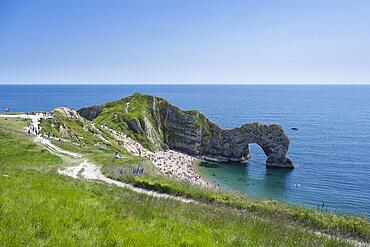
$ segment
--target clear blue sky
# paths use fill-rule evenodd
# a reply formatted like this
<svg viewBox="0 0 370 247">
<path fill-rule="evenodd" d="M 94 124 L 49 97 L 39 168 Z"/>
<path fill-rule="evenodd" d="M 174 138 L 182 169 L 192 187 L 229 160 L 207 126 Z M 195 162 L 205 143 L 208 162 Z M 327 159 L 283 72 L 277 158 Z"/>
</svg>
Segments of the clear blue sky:
<svg viewBox="0 0 370 247">
<path fill-rule="evenodd" d="M 202 83 L 370 83 L 370 0 L 180 0 L 0 0 L 0 83 Z"/>
</svg>

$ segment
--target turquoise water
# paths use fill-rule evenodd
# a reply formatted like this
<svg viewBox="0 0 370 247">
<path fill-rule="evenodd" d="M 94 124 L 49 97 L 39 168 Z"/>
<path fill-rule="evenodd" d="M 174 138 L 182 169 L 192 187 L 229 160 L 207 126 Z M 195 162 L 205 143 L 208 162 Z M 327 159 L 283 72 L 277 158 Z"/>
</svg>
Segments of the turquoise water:
<svg viewBox="0 0 370 247">
<path fill-rule="evenodd" d="M 267 170 L 264 164 L 266 158 L 258 146 L 252 144 L 251 151 L 252 159 L 248 165 L 218 164 L 214 167 L 198 167 L 204 176 L 226 188 L 240 191 L 254 197 L 268 198 L 316 207 L 324 201 L 328 210 L 370 215 L 370 86 L 134 86 L 129 86 L 0 86 L 0 109 L 10 106 L 16 111 L 50 110 L 58 106 L 68 106 L 76 109 L 86 106 L 119 99 L 135 92 L 139 92 L 157 95 L 165 98 L 184 109 L 198 109 L 223 128 L 237 127 L 246 122 L 276 123 L 283 126 L 290 138 L 291 144 L 288 155 L 297 167 L 293 171 Z M 291 130 L 294 126 L 298 131 Z"/>
<path fill-rule="evenodd" d="M 278 199 L 280 200 L 291 201 L 289 195 L 295 193 L 294 190 L 299 193 L 300 184 L 296 184 L 292 186 L 287 182 L 289 177 L 293 171 L 289 170 L 285 170 L 265 169 L 265 157 L 262 150 L 259 150 L 259 147 L 251 145 L 250 150 L 253 155 L 248 164 L 242 164 L 244 165 L 233 163 L 226 164 L 222 163 L 215 163 L 203 162 L 198 166 L 198 170 L 205 176 L 207 180 L 226 188 L 243 192 L 253 197 L 258 198 Z M 302 203 L 300 200 L 295 203 Z"/>
</svg>

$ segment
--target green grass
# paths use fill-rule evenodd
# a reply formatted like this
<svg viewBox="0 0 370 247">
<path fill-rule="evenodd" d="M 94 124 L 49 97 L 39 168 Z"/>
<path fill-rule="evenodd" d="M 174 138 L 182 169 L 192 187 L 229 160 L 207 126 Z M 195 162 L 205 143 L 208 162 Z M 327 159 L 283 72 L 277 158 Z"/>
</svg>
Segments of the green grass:
<svg viewBox="0 0 370 247">
<path fill-rule="evenodd" d="M 31 137 L 27 138 L 22 130 L 22 128 L 26 126 L 28 122 L 27 120 L 15 119 L 11 119 L 5 120 L 4 118 L 0 118 L 0 158 L 1 156 L 0 165 L 0 171 L 6 168 L 15 164 L 26 166 L 47 165 L 58 165 L 62 163 L 62 159 L 58 156 L 52 155 L 47 151 L 39 146 L 35 143 L 31 141 Z M 17 129 L 19 131 L 13 131 L 13 129 Z"/>
<path fill-rule="evenodd" d="M 41 131 L 44 135 L 49 133 L 53 136 L 60 137 L 68 141 L 59 142 L 51 141 L 65 149 L 74 152 L 78 152 L 87 153 L 99 151 L 112 150 L 122 153 L 127 153 L 127 151 L 122 148 L 119 143 L 115 142 L 110 134 L 105 130 L 101 128 L 93 128 L 91 124 L 86 120 L 80 121 L 68 119 L 64 117 L 58 112 L 54 112 L 52 120 L 48 119 L 40 121 L 42 127 Z M 69 131 L 74 138 L 63 138 L 59 132 L 60 126 Z M 108 143 L 103 143 L 101 139 L 98 138 L 97 134 L 99 134 L 104 138 L 111 141 Z M 86 128 L 86 131 L 83 129 Z"/>
<path fill-rule="evenodd" d="M 52 124 L 51 120 L 47 119 L 41 119 L 41 124 L 42 128 L 41 132 L 45 134 L 49 134 L 49 133 L 53 136 L 59 136 L 59 131 L 56 129 L 59 128 L 59 126 L 55 127 L 56 126 L 52 126 Z"/>
<path fill-rule="evenodd" d="M 0 115 L 17 115 L 22 114 L 22 112 L 0 112 Z"/>
<path fill-rule="evenodd" d="M 1 169 L 0 174 L 0 242 L 2 246 L 167 246 L 330 246 L 344 246 L 344 243 L 316 236 L 307 231 L 274 219 L 262 219 L 249 212 L 237 211 L 229 207 L 209 204 L 186 204 L 170 200 L 154 198 L 139 194 L 117 187 L 89 181 L 77 180 L 57 175 L 53 169 L 32 169 L 42 166 L 56 168 L 63 160 L 47 151 L 43 151 L 19 130 L 27 123 L 20 120 L 0 120 Z M 134 160 L 118 160 L 122 166 L 132 162 L 138 162 L 137 158 L 130 157 Z M 112 162 L 107 158 L 98 158 L 103 164 Z"/>
<path fill-rule="evenodd" d="M 369 222 L 366 218 L 358 217 L 352 217 L 323 212 L 304 207 L 290 205 L 274 201 L 268 201 L 254 200 L 243 195 L 219 189 L 217 190 L 211 190 L 192 185 L 186 182 L 166 177 L 159 172 L 150 162 L 144 161 L 138 157 L 131 156 L 124 152 L 122 153 L 125 157 L 122 159 L 113 159 L 116 149 L 109 146 L 98 147 L 89 145 L 79 147 L 71 143 L 59 143 L 55 142 L 55 144 L 60 146 L 64 149 L 84 154 L 92 162 L 103 165 L 103 173 L 111 178 L 132 184 L 135 186 L 164 193 L 190 198 L 207 203 L 230 206 L 230 207 L 247 211 L 264 218 L 276 218 L 280 220 L 289 223 L 299 224 L 310 229 L 323 231 L 332 234 L 355 237 L 366 241 L 370 241 L 370 226 Z M 144 168 L 144 176 L 136 176 L 131 173 L 132 167 L 138 165 Z"/>
<path fill-rule="evenodd" d="M 120 167 L 128 171 L 132 164 L 138 163 L 138 160 L 123 159 L 116 163 L 107 161 L 101 164 L 106 164 L 103 168 L 103 173 L 110 178 L 132 184 L 137 187 L 183 197 L 191 198 L 201 202 L 225 206 L 241 210 L 245 210 L 266 219 L 274 218 L 279 220 L 288 224 L 299 224 L 300 226 L 322 231 L 331 234 L 357 238 L 366 241 L 370 241 L 370 223 L 366 217 L 358 217 L 342 215 L 320 211 L 306 207 L 293 205 L 270 200 L 255 200 L 241 194 L 220 189 L 210 189 L 199 187 L 177 179 L 172 179 L 151 171 L 147 172 L 140 176 L 135 176 L 127 172 L 120 174 L 114 172 L 115 168 Z M 145 167 L 144 171 L 149 169 Z"/>
<path fill-rule="evenodd" d="M 303 227 L 307 227 L 315 230 L 319 230 L 330 234 L 353 237 L 361 239 L 365 241 L 370 241 L 370 225 L 366 217 L 358 217 L 342 215 L 320 211 L 305 207 L 290 205 L 276 201 L 268 200 L 254 200 L 243 195 L 219 189 L 207 189 L 192 185 L 188 183 L 166 178 L 146 176 L 124 176 L 120 177 L 116 175 L 112 175 L 108 173 L 107 175 L 115 179 L 130 183 L 138 187 L 178 196 L 182 196 L 204 202 L 219 205 L 225 205 L 234 208 L 248 211 L 266 219 L 273 218 L 278 219 L 282 222 L 293 223 L 299 224 Z"/>
<path fill-rule="evenodd" d="M 306 232 L 288 227 L 276 222 L 261 221 L 247 214 L 238 214 L 226 208 L 213 208 L 209 206 L 195 205 L 186 205 L 182 203 L 152 198 L 114 187 L 90 182 L 78 181 L 49 174 L 41 174 L 34 171 L 21 171 L 17 176 L 0 180 L 1 189 L 0 198 L 0 242 L 7 246 L 22 245 L 38 246 L 42 245 L 57 246 L 61 245 L 66 246 L 84 245 L 89 246 L 235 246 L 280 246 L 284 243 L 293 246 L 321 245 L 336 246 L 338 242 L 318 238 Z"/>
<path fill-rule="evenodd" d="M 135 140 L 141 143 L 143 146 L 152 151 L 154 151 L 156 148 L 154 144 L 148 137 L 145 133 L 145 130 L 143 129 L 144 117 L 156 128 L 155 122 L 151 115 L 151 110 L 149 106 L 148 98 L 149 96 L 136 93 L 121 100 L 107 103 L 103 106 L 103 110 L 101 114 L 93 121 L 98 125 L 107 125 L 109 128 L 126 133 L 130 137 Z M 162 132 L 157 128 L 159 137 L 163 139 Z M 126 113 L 126 107 L 128 111 Z M 134 128 L 131 126 L 137 126 Z"/>
</svg>

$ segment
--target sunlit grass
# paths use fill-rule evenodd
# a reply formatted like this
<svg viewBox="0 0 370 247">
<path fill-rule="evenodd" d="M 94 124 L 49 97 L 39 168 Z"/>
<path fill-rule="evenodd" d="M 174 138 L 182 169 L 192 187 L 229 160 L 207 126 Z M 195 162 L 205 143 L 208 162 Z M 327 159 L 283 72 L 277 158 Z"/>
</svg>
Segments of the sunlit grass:
<svg viewBox="0 0 370 247">
<path fill-rule="evenodd" d="M 54 173 L 43 173 L 33 170 L 22 169 L 22 165 L 37 166 L 52 166 L 60 164 L 61 159 L 47 151 L 43 151 L 28 138 L 17 132 L 10 133 L 11 128 L 16 129 L 24 125 L 19 119 L 6 123 L 8 127 L 4 127 L 3 122 L 0 123 L 0 143 L 2 158 L 1 168 L 6 167 L 7 176 L 0 176 L 0 242 L 5 246 L 26 245 L 36 246 L 45 245 L 64 245 L 108 246 L 121 245 L 151 246 L 155 245 L 166 246 L 172 245 L 221 246 L 227 245 L 232 246 L 244 245 L 261 246 L 278 246 L 282 243 L 289 242 L 296 245 L 304 245 L 318 240 L 322 244 L 334 244 L 335 242 L 322 239 L 304 231 L 288 228 L 278 222 L 272 223 L 244 214 L 237 213 L 227 208 L 217 208 L 206 205 L 189 205 L 178 202 L 153 198 L 111 186 L 59 176 Z M 136 162 L 138 158 L 132 158 L 131 162 Z M 100 158 L 103 163 L 105 158 Z"/>
<path fill-rule="evenodd" d="M 58 175 L 52 170 L 31 169 L 35 167 L 52 167 L 59 166 L 63 160 L 36 145 L 21 131 L 26 122 L 21 120 L 0 120 L 0 148 L 1 152 L 0 175 L 0 244 L 6 246 L 16 246 L 23 245 L 38 246 L 42 245 L 53 246 L 203 246 L 333 246 L 345 245 L 340 242 L 319 237 L 308 231 L 308 225 L 300 224 L 278 217 L 279 213 L 274 214 L 274 204 L 270 202 L 265 204 L 266 212 L 262 206 L 264 202 L 253 210 L 241 206 L 245 201 L 220 192 L 210 191 L 181 182 L 164 178 L 154 170 L 143 176 L 127 176 L 126 180 L 134 179 L 133 183 L 139 186 L 153 189 L 151 182 L 155 184 L 156 190 L 161 191 L 164 184 L 168 193 L 183 195 L 199 199 L 204 204 L 186 204 L 172 200 L 155 198 L 139 194 L 120 188 L 90 181 L 76 180 Z M 89 158 L 104 165 L 103 169 L 109 172 L 116 167 L 130 168 L 134 165 L 143 161 L 138 157 L 127 156 L 127 158 L 118 160 L 112 159 L 113 150 L 101 150 L 93 151 L 93 147 L 84 146 L 81 150 L 86 151 Z M 69 143 L 69 148 L 79 147 Z M 239 208 L 244 210 L 234 210 Z"/>
</svg>

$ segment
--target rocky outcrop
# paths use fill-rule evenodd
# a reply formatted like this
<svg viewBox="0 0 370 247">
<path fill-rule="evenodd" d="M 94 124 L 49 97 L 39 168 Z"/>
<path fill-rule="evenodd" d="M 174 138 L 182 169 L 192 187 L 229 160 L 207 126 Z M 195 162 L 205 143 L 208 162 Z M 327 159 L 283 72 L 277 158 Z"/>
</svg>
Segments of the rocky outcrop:
<svg viewBox="0 0 370 247">
<path fill-rule="evenodd" d="M 55 108 L 52 113 L 54 115 L 59 113 L 63 118 L 66 118 L 72 120 L 82 121 L 84 120 L 79 113 L 78 114 L 75 110 L 65 107 L 58 107 L 60 108 Z"/>
<path fill-rule="evenodd" d="M 80 115 L 85 116 L 83 117 L 91 121 L 97 117 L 102 111 L 102 110 L 101 106 L 99 106 L 95 105 L 87 108 L 83 108 L 80 110 L 79 111 Z"/>
<path fill-rule="evenodd" d="M 242 127 L 229 130 L 222 130 L 217 135 L 213 135 L 209 143 L 201 146 L 205 149 L 201 151 L 209 157 L 223 161 L 235 161 L 242 162 L 247 160 L 249 156 L 249 149 L 248 147 L 250 143 L 255 143 L 259 145 L 267 156 L 266 165 L 269 167 L 293 168 L 293 164 L 286 156 L 289 146 L 289 140 L 281 127 L 277 125 L 263 125 L 256 123 L 242 125 Z"/>
<path fill-rule="evenodd" d="M 257 123 L 246 124 L 238 128 L 230 129 L 223 129 L 210 121 L 202 114 L 196 111 L 184 111 L 172 105 L 165 100 L 159 97 L 137 94 L 138 93 L 116 102 L 111 102 L 101 106 L 95 106 L 88 108 L 84 108 L 77 111 L 84 117 L 119 131 L 127 132 L 130 137 L 138 141 L 151 150 L 155 150 L 168 148 L 176 150 L 208 160 L 219 162 L 243 162 L 247 161 L 249 154 L 248 144 L 255 143 L 259 145 L 267 156 L 266 167 L 293 168 L 292 162 L 286 157 L 289 146 L 289 140 L 283 129 L 279 126 L 274 124 L 270 125 L 264 125 Z"/>
</svg>

